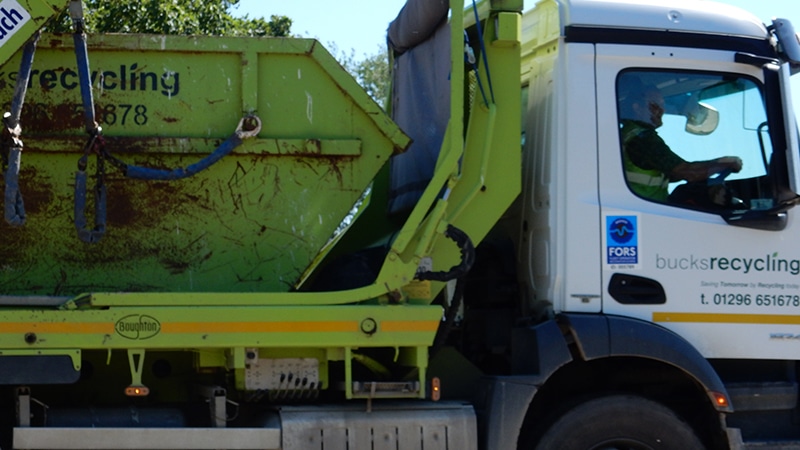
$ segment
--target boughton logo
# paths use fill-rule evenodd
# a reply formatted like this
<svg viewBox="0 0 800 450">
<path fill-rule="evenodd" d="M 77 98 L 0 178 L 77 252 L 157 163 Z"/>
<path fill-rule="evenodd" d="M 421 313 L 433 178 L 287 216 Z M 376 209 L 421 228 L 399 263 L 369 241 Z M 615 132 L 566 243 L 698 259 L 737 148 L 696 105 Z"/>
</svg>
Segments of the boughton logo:
<svg viewBox="0 0 800 450">
<path fill-rule="evenodd" d="M 159 321 L 152 317 L 147 315 L 140 315 L 136 314 L 127 316 L 122 318 L 116 322 L 115 327 L 116 333 L 125 338 L 133 340 L 142 340 L 151 338 L 158 334 L 161 329 Z"/>
</svg>

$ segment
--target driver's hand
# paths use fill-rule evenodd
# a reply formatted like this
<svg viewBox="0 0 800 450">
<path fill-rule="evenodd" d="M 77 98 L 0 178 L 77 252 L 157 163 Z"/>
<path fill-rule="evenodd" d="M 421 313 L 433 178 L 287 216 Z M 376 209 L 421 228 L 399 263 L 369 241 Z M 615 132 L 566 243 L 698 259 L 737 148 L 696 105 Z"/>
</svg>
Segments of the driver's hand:
<svg viewBox="0 0 800 450">
<path fill-rule="evenodd" d="M 743 166 L 743 162 L 741 158 L 733 156 L 723 157 L 718 159 L 718 163 L 727 166 L 730 171 L 737 172 L 741 171 Z"/>
</svg>

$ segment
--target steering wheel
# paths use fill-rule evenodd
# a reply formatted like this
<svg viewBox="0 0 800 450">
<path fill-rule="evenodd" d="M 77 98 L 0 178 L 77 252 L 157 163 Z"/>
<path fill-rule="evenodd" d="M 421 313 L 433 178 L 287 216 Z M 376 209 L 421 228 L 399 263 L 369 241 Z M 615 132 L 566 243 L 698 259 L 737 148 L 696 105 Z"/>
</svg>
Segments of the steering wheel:
<svg viewBox="0 0 800 450">
<path fill-rule="evenodd" d="M 724 192 L 726 193 L 725 206 L 735 208 L 747 208 L 746 202 L 736 196 L 735 193 L 730 191 L 728 186 L 725 183 L 727 177 L 733 173 L 729 168 L 711 177 L 709 177 L 706 182 L 708 189 L 717 186 L 723 186 Z"/>
<path fill-rule="evenodd" d="M 707 186 L 723 185 L 727 177 L 733 173 L 733 170 L 727 169 L 719 173 L 714 176 L 707 178 Z"/>
</svg>

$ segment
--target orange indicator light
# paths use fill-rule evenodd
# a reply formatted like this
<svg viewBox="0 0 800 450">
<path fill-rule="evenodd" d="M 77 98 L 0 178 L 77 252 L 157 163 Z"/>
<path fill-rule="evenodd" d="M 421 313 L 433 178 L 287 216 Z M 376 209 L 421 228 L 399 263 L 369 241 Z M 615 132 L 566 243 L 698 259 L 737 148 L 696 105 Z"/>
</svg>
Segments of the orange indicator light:
<svg viewBox="0 0 800 450">
<path fill-rule="evenodd" d="M 130 386 L 125 389 L 125 395 L 133 397 L 141 397 L 149 395 L 149 388 L 145 386 Z"/>
<path fill-rule="evenodd" d="M 439 401 L 441 397 L 441 383 L 439 377 L 433 377 L 431 381 L 431 399 L 434 401 Z"/>
</svg>

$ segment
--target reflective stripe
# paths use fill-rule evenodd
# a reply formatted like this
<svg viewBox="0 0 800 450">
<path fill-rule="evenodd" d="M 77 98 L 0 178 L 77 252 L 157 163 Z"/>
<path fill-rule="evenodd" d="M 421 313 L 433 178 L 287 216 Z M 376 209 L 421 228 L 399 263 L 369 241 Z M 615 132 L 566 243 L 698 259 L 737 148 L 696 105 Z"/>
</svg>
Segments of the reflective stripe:
<svg viewBox="0 0 800 450">
<path fill-rule="evenodd" d="M 628 131 L 623 134 L 622 139 L 624 144 L 627 144 L 632 138 L 637 137 L 647 130 L 644 128 L 632 122 L 632 126 L 628 130 Z"/>
<path fill-rule="evenodd" d="M 628 182 L 649 187 L 661 187 L 666 188 L 669 184 L 669 180 L 662 174 L 656 177 L 649 174 L 629 170 L 625 172 Z"/>
</svg>

